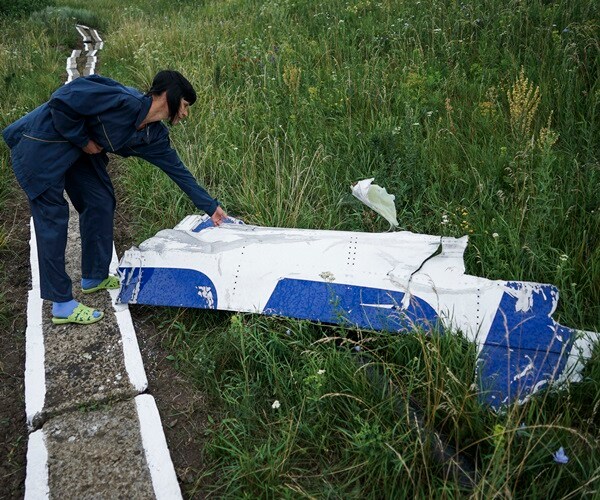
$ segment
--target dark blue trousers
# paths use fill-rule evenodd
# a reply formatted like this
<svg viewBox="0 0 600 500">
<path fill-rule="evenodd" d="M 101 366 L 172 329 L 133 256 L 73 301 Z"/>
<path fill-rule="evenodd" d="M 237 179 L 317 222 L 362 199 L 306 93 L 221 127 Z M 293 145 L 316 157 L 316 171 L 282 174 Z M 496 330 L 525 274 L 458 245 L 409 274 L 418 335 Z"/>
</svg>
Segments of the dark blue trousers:
<svg viewBox="0 0 600 500">
<path fill-rule="evenodd" d="M 65 269 L 65 255 L 69 214 L 69 208 L 63 194 L 65 190 L 78 213 L 82 255 L 82 278 L 102 279 L 108 276 L 109 267 L 112 256 L 113 238 L 113 223 L 116 204 L 113 187 L 106 170 L 107 158 L 106 154 L 88 155 L 83 153 L 80 157 L 68 170 L 63 180 L 29 201 L 34 222 L 39 263 L 41 296 L 44 299 L 59 302 L 72 300 L 72 282 Z"/>
</svg>

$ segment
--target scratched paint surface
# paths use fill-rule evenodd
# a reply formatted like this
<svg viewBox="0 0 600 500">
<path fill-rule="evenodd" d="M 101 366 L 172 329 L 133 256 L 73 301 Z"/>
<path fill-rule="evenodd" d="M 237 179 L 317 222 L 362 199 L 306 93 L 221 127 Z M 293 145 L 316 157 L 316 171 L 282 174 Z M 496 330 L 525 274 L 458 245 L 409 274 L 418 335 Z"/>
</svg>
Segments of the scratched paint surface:
<svg viewBox="0 0 600 500">
<path fill-rule="evenodd" d="M 122 286 L 119 297 L 122 302 L 155 305 L 194 307 L 277 315 L 390 332 L 407 332 L 417 328 L 427 331 L 460 331 L 478 347 L 478 374 L 483 400 L 494 408 L 526 398 L 553 381 L 576 380 L 598 337 L 597 333 L 579 331 L 559 325 L 551 318 L 558 302 L 558 290 L 551 285 L 487 279 L 466 275 L 463 258 L 468 238 L 454 238 L 399 232 L 381 234 L 272 228 L 230 223 L 215 229 L 207 216 L 189 216 L 173 229 L 164 231 L 126 252 L 120 263 Z"/>
</svg>

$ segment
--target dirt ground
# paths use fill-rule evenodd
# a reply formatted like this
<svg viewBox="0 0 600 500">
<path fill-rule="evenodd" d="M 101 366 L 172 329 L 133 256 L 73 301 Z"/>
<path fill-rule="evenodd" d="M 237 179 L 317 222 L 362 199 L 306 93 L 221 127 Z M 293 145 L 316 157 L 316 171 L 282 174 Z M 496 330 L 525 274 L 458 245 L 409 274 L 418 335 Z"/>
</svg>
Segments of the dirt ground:
<svg viewBox="0 0 600 500">
<path fill-rule="evenodd" d="M 8 208 L 0 213 L 0 225 L 9 235 L 8 249 L 3 250 L 0 256 L 4 265 L 4 272 L 10 287 L 4 297 L 4 309 L 7 313 L 0 323 L 2 338 L 0 345 L 0 499 L 23 499 L 24 492 L 27 440 L 27 431 L 25 420 L 24 385 L 25 336 L 28 292 L 31 286 L 31 277 L 29 267 L 29 209 L 24 194 L 17 188 Z M 136 307 L 131 310 L 149 384 L 147 392 L 154 396 L 159 410 L 168 444 L 184 498 L 202 498 L 201 494 L 192 492 L 198 477 L 203 471 L 202 451 L 204 431 L 209 424 L 207 417 L 208 403 L 203 394 L 177 372 L 167 357 L 169 353 L 161 345 L 164 335 L 153 321 L 156 314 L 155 308 Z M 118 255 L 136 243 L 128 231 L 130 219 L 123 205 L 119 203 L 115 220 L 115 244 Z M 118 160 L 112 159 L 110 169 L 118 193 L 118 186 Z"/>
<path fill-rule="evenodd" d="M 0 483 L 0 499 L 22 498 L 24 494 L 25 462 L 27 435 L 25 416 L 24 387 L 24 369 L 27 293 L 30 287 L 29 256 L 29 209 L 24 195 L 17 191 L 17 195 L 0 214 L 0 225 L 8 235 L 8 247 L 0 252 L 3 268 L 1 279 L 5 279 L 9 286 L 1 300 L 0 310 L 6 314 L 0 313 Z"/>
</svg>

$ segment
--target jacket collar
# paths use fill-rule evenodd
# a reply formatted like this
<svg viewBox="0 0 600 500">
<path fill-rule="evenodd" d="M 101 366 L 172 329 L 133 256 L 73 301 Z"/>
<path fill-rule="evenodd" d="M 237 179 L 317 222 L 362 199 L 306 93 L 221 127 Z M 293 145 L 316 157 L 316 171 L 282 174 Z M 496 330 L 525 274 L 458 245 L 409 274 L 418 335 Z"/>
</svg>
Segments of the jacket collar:
<svg viewBox="0 0 600 500">
<path fill-rule="evenodd" d="M 136 120 L 135 126 L 137 130 L 140 125 L 146 117 L 150 109 L 152 102 L 152 97 L 146 95 L 142 97 L 140 110 Z"/>
</svg>

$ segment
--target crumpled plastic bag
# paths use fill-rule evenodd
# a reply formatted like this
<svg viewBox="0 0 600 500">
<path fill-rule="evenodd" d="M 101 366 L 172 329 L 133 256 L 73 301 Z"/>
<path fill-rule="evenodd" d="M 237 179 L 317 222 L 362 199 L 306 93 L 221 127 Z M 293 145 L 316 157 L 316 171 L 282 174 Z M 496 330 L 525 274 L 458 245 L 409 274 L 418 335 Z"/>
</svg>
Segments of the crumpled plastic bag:
<svg viewBox="0 0 600 500">
<path fill-rule="evenodd" d="M 395 204 L 395 196 L 391 194 L 387 193 L 386 189 L 372 183 L 375 178 L 361 180 L 351 187 L 353 195 L 370 208 L 382 216 L 394 227 L 398 227 L 397 214 Z"/>
</svg>

